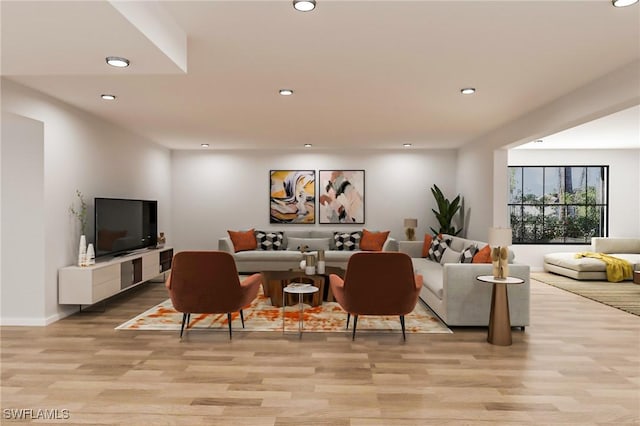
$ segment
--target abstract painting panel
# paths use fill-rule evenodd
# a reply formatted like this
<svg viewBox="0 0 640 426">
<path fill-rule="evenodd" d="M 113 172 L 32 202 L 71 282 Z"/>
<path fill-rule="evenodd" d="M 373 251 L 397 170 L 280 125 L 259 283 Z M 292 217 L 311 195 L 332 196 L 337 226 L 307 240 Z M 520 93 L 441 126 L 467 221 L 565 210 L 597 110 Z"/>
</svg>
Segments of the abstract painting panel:
<svg viewBox="0 0 640 426">
<path fill-rule="evenodd" d="M 270 170 L 270 223 L 275 224 L 315 224 L 315 171 L 311 170 Z"/>
<path fill-rule="evenodd" d="M 364 170 L 319 170 L 319 223 L 324 224 L 365 224 L 364 207 L 365 174 Z"/>
</svg>

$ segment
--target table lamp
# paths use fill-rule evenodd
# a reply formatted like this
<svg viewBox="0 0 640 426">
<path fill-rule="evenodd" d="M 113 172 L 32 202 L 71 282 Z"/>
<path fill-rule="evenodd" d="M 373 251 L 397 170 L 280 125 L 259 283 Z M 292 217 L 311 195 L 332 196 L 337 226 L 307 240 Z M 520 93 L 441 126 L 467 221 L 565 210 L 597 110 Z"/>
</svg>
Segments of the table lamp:
<svg viewBox="0 0 640 426">
<path fill-rule="evenodd" d="M 415 239 L 415 229 L 417 226 L 417 219 L 413 218 L 405 218 L 404 221 L 405 233 L 407 240 L 412 241 L 416 240 Z"/>
<path fill-rule="evenodd" d="M 489 229 L 489 235 L 488 240 L 489 244 L 492 248 L 491 253 L 493 268 L 493 274 L 495 279 L 505 279 L 508 275 L 508 246 L 512 244 L 512 232 L 511 228 L 505 228 L 493 227 Z"/>
</svg>

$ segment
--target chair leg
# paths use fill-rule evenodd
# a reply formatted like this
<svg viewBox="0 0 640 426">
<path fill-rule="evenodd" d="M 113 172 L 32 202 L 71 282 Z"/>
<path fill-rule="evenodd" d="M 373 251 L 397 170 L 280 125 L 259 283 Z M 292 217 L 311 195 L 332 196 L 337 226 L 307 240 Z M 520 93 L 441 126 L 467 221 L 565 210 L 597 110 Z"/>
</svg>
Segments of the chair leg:
<svg viewBox="0 0 640 426">
<path fill-rule="evenodd" d="M 232 327 L 231 323 L 232 321 L 231 314 L 229 311 L 227 314 L 228 321 L 228 325 L 229 329 L 230 341 L 232 338 Z"/>
<path fill-rule="evenodd" d="M 352 341 L 355 340 L 356 329 L 357 325 L 358 315 L 354 314 L 354 322 L 353 326 Z"/>
<path fill-rule="evenodd" d="M 347 313 L 346 329 L 350 328 L 349 327 L 350 319 L 350 313 Z"/>
<path fill-rule="evenodd" d="M 240 309 L 240 314 L 242 326 L 243 330 L 245 327 L 244 322 L 243 311 L 244 310 Z"/>
<path fill-rule="evenodd" d="M 187 324 L 187 328 L 188 328 L 188 324 L 189 322 L 187 318 L 188 318 L 189 314 L 185 313 L 183 313 L 182 324 L 181 323 L 180 335 L 180 339 L 182 339 L 184 330 L 185 328 L 185 323 Z"/>
<path fill-rule="evenodd" d="M 405 320 L 404 315 L 400 315 L 400 320 L 402 331 L 403 336 L 403 340 L 406 341 L 405 326 Z"/>
</svg>

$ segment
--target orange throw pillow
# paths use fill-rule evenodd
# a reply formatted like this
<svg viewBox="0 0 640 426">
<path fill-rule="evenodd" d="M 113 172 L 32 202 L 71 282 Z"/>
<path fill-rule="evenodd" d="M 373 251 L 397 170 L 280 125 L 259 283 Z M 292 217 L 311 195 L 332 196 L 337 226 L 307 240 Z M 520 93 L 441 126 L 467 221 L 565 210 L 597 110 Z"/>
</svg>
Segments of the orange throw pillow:
<svg viewBox="0 0 640 426">
<path fill-rule="evenodd" d="M 385 242 L 387 239 L 390 231 L 382 232 L 372 232 L 364 228 L 360 242 L 360 249 L 364 251 L 381 251 Z"/>
<path fill-rule="evenodd" d="M 472 263 L 492 263 L 491 256 L 491 249 L 489 245 L 486 245 L 473 256 Z"/>
<path fill-rule="evenodd" d="M 429 234 L 425 234 L 424 239 L 424 241 L 422 249 L 422 255 L 423 259 L 428 257 L 428 252 L 432 242 L 433 238 L 433 236 Z"/>
<path fill-rule="evenodd" d="M 227 231 L 231 239 L 234 246 L 234 251 L 237 252 L 257 249 L 257 240 L 255 236 L 255 231 L 253 228 L 247 231 L 233 231 L 229 230 Z"/>
</svg>

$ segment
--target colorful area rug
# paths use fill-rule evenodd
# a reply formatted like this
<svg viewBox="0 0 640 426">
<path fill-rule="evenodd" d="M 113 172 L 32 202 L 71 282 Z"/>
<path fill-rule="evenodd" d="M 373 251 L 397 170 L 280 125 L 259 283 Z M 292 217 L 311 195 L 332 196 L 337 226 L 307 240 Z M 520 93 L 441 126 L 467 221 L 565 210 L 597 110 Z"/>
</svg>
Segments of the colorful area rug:
<svg viewBox="0 0 640 426">
<path fill-rule="evenodd" d="M 578 280 L 546 272 L 531 272 L 531 278 L 541 282 L 573 293 L 632 314 L 640 316 L 640 285 L 635 284 L 631 281 L 627 281 L 615 283 L 604 281 L 598 281 Z"/>
<path fill-rule="evenodd" d="M 258 297 L 243 310 L 246 328 L 242 328 L 239 313 L 232 313 L 232 327 L 234 332 L 253 332 L 282 331 L 282 308 L 272 306 L 269 298 L 260 293 Z M 304 325 L 304 332 L 325 332 L 350 333 L 353 322 L 351 319 L 350 329 L 346 330 L 346 314 L 336 302 L 324 302 L 316 308 L 305 304 L 303 317 Z M 167 300 L 142 313 L 134 318 L 116 327 L 117 330 L 180 330 L 182 314 L 174 310 L 171 301 Z M 448 327 L 419 300 L 413 312 L 405 316 L 405 325 L 407 333 L 452 333 Z M 399 316 L 361 316 L 358 320 L 357 333 L 385 332 L 394 331 L 401 332 Z M 228 332 L 227 314 L 192 314 L 190 330 L 208 330 Z M 299 305 L 285 307 L 285 332 L 298 332 Z"/>
</svg>

